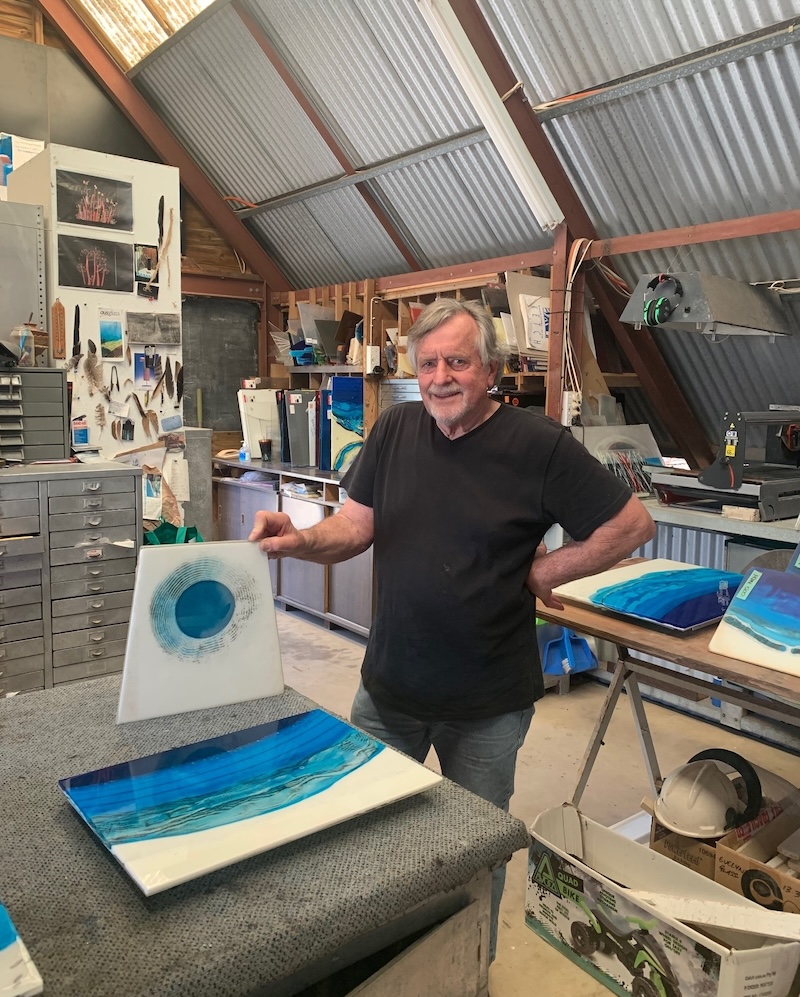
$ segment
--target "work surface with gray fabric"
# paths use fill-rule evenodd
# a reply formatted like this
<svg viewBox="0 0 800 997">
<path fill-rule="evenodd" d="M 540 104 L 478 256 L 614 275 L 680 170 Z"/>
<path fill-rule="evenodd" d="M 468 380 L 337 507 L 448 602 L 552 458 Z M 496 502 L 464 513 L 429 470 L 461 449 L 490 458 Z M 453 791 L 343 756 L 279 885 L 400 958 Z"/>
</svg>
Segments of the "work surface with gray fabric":
<svg viewBox="0 0 800 997">
<path fill-rule="evenodd" d="M 367 933 L 394 922 L 432 898 L 453 891 L 528 844 L 526 825 L 446 780 L 430 790 L 148 898 L 144 896 L 74 812 L 58 787 L 58 779 L 302 712 L 316 705 L 292 690 L 274 698 L 119 726 L 114 723 L 120 678 L 113 676 L 0 700 L 0 899 L 7 907 L 44 980 L 48 997 L 166 997 L 171 994 L 195 997 L 294 992 L 286 982 L 352 946 Z"/>
</svg>

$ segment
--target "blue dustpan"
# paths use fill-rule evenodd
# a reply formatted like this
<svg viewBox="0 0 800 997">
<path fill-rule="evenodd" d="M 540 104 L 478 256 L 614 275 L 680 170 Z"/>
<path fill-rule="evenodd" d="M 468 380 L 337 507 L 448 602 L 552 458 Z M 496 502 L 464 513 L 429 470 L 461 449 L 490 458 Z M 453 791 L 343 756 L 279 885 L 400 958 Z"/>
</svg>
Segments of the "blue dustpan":
<svg viewBox="0 0 800 997">
<path fill-rule="evenodd" d="M 563 627 L 559 637 L 549 641 L 544 645 L 542 653 L 542 668 L 544 673 L 562 676 L 592 669 L 597 667 L 597 661 L 586 640 L 576 635 L 573 631 Z"/>
</svg>

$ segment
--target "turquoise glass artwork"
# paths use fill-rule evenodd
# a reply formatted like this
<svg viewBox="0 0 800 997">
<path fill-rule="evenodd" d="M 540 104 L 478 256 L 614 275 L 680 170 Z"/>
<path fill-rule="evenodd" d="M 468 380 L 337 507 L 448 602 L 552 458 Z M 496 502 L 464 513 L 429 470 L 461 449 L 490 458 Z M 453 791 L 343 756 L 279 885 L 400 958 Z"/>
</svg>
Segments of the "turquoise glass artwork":
<svg viewBox="0 0 800 997">
<path fill-rule="evenodd" d="M 241 542 L 145 546 L 139 554 L 117 722 L 129 722 L 280 694 L 284 686 L 268 559 L 255 544 Z"/>
<path fill-rule="evenodd" d="M 0 903 L 0 997 L 32 997 L 43 992 L 43 982 L 6 908 Z"/>
<path fill-rule="evenodd" d="M 714 652 L 786 673 L 800 676 L 800 573 L 793 571 L 784 572 L 766 568 L 752 568 L 747 574 L 709 643 L 709 648 Z"/>
<path fill-rule="evenodd" d="M 58 784 L 75 810 L 146 895 L 150 895 L 431 787 L 442 777 L 323 710 L 315 710 L 61 780 Z"/>
<path fill-rule="evenodd" d="M 655 625 L 672 631 L 687 632 L 714 623 L 723 616 L 742 579 L 739 574 L 691 565 L 666 559 L 653 559 L 619 567 L 563 585 L 554 591 L 557 596 Z"/>
</svg>

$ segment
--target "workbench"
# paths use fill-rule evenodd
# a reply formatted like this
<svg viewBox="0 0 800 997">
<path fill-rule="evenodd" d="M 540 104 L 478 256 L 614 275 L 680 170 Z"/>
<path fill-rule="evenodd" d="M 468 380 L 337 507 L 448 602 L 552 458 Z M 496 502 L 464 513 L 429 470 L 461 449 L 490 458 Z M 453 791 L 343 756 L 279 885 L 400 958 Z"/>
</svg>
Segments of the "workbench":
<svg viewBox="0 0 800 997">
<path fill-rule="evenodd" d="M 436 923 L 441 934 L 452 921 L 461 925 L 430 948 L 424 973 L 435 981 L 438 962 L 457 988 L 417 989 L 416 994 L 486 995 L 490 871 L 530 841 L 524 824 L 447 780 L 425 792 L 153 896 L 145 898 L 69 805 L 57 785 L 58 779 L 301 712 L 316 705 L 290 689 L 279 697 L 120 726 L 114 724 L 120 678 L 110 676 L 0 700 L 0 894 L 52 997 L 215 997 L 296 994 L 344 967 Z M 364 990 L 364 994 L 411 994 L 405 986 Z"/>
<path fill-rule="evenodd" d="M 537 603 L 537 617 L 586 635 L 611 642 L 616 646 L 617 659 L 609 687 L 582 762 L 572 802 L 578 806 L 596 760 L 615 707 L 624 688 L 627 692 L 653 796 L 657 795 L 662 780 L 637 680 L 665 681 L 680 690 L 704 695 L 736 704 L 762 716 L 800 727 L 800 676 L 795 676 L 714 653 L 707 647 L 715 629 L 713 625 L 685 636 L 679 636 L 598 610 L 566 604 L 564 610 L 554 610 Z M 632 652 L 648 655 L 701 674 L 697 676 L 633 656 Z"/>
</svg>

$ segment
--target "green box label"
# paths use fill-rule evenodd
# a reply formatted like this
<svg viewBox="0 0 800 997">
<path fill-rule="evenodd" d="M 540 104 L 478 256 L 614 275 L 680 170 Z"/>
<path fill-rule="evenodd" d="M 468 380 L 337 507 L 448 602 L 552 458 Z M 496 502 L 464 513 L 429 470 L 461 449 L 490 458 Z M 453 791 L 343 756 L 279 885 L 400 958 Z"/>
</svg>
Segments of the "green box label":
<svg viewBox="0 0 800 997">
<path fill-rule="evenodd" d="M 741 586 L 737 592 L 736 597 L 742 600 L 746 599 L 750 593 L 762 576 L 762 573 L 756 569 L 752 569 L 751 574 Z"/>
</svg>

